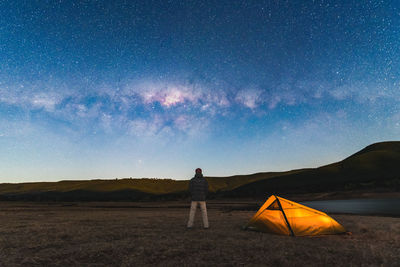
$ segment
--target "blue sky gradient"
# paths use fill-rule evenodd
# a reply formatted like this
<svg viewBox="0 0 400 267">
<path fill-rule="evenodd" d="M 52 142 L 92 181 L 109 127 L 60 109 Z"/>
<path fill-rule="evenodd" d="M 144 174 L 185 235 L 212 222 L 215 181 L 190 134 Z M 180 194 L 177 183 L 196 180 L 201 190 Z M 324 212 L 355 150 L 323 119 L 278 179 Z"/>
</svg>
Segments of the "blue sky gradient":
<svg viewBox="0 0 400 267">
<path fill-rule="evenodd" d="M 387 140 L 400 140 L 400 4 L 395 1 L 118 1 L 1 1 L 0 6 L 0 182 L 47 181 L 126 177 L 191 178 L 194 168 L 203 167 L 205 175 L 218 176 L 314 167 L 340 160 L 372 143 Z"/>
</svg>

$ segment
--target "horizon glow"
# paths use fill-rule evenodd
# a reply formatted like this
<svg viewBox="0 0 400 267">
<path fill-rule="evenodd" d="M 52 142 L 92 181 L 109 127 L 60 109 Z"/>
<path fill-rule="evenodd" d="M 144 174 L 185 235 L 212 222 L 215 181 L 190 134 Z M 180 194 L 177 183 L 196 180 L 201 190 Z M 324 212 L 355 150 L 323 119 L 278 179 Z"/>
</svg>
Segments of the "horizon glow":
<svg viewBox="0 0 400 267">
<path fill-rule="evenodd" d="M 223 176 L 316 167 L 342 160 L 371 143 L 400 139 L 400 3 L 369 1 L 318 1 L 307 3 L 303 1 L 278 2 L 266 1 L 118 1 L 109 2 L 83 2 L 79 1 L 35 2 L 4 1 L 0 3 L 0 182 L 55 181 L 72 179 L 159 178 L 190 179 L 196 167 L 202 167 L 205 176 Z"/>
</svg>

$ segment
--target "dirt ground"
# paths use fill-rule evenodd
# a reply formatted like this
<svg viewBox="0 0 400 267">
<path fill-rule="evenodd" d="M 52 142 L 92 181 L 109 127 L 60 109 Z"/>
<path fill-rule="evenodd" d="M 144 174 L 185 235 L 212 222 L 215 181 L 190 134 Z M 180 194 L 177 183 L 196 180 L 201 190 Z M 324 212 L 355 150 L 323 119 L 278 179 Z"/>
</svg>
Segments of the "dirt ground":
<svg viewBox="0 0 400 267">
<path fill-rule="evenodd" d="M 289 237 L 241 230 L 241 226 L 247 222 L 255 212 L 239 208 L 250 203 L 229 203 L 217 202 L 208 204 L 209 212 L 210 229 L 204 230 L 201 226 L 200 212 L 197 212 L 195 228 L 187 231 L 186 224 L 189 210 L 188 203 L 171 202 L 163 203 L 42 203 L 0 202 L 0 266 L 184 266 L 400 266 L 400 218 L 344 215 L 331 215 L 353 235 L 337 235 L 313 237 Z"/>
</svg>

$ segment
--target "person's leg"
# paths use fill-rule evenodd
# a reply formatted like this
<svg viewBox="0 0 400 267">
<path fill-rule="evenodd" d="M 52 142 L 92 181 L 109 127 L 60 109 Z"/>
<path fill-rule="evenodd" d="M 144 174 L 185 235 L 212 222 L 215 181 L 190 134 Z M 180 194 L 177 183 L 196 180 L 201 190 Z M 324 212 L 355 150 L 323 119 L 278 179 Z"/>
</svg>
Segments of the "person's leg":
<svg viewBox="0 0 400 267">
<path fill-rule="evenodd" d="M 206 203 L 207 202 L 204 201 L 200 202 L 200 206 L 202 214 L 203 223 L 203 227 L 205 228 L 209 228 L 208 218 L 207 214 Z"/>
<path fill-rule="evenodd" d="M 193 226 L 195 214 L 197 206 L 197 203 L 199 202 L 193 201 L 192 200 L 191 205 L 189 217 L 188 224 L 187 223 L 187 228 L 192 228 Z"/>
</svg>

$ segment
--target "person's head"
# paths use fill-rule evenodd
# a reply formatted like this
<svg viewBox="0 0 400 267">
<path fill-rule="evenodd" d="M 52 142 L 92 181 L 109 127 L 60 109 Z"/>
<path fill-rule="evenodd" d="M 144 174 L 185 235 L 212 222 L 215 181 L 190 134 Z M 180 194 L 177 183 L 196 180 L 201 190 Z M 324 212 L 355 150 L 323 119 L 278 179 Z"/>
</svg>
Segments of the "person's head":
<svg viewBox="0 0 400 267">
<path fill-rule="evenodd" d="M 196 174 L 202 174 L 202 169 L 201 168 L 197 168 L 195 171 Z"/>
</svg>

